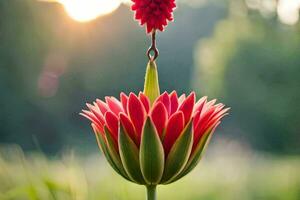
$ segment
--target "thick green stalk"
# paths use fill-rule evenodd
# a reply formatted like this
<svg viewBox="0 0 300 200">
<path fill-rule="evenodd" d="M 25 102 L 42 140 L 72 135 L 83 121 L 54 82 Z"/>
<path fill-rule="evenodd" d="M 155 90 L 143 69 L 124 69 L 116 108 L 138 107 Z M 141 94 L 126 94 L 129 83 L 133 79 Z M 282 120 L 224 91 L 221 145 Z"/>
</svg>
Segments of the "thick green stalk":
<svg viewBox="0 0 300 200">
<path fill-rule="evenodd" d="M 157 200 L 156 187 L 158 186 L 154 185 L 148 185 L 150 186 L 146 186 L 147 190 L 147 200 Z"/>
<path fill-rule="evenodd" d="M 155 100 L 160 94 L 160 91 L 158 77 L 157 67 L 155 61 L 151 60 L 150 60 L 147 66 L 145 78 L 144 89 L 144 94 L 149 98 L 151 105 Z"/>
</svg>

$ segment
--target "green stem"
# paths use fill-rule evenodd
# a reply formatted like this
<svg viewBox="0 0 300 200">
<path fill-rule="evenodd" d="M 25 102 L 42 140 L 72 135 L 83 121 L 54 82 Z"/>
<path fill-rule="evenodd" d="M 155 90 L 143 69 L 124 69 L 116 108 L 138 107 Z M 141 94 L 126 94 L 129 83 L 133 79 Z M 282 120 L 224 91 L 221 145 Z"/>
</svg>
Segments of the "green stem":
<svg viewBox="0 0 300 200">
<path fill-rule="evenodd" d="M 157 200 L 156 196 L 157 198 L 156 189 L 156 185 L 149 185 L 151 186 L 146 186 L 147 190 L 147 200 Z"/>
</svg>

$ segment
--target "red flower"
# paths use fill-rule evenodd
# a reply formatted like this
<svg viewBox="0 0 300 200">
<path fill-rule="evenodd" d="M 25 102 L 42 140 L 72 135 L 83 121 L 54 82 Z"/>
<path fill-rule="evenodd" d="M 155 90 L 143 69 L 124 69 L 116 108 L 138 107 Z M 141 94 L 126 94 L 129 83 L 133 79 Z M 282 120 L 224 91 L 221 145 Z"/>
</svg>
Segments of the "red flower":
<svg viewBox="0 0 300 200">
<path fill-rule="evenodd" d="M 135 19 L 139 20 L 141 25 L 147 24 L 146 25 L 147 33 L 149 33 L 154 30 L 158 30 L 163 31 L 168 22 L 173 20 L 173 12 L 176 6 L 175 0 L 131 0 L 133 1 L 132 10 L 135 11 Z"/>
<path fill-rule="evenodd" d="M 178 179 L 193 169 L 196 161 L 200 159 L 200 155 L 205 145 L 220 122 L 221 118 L 227 114 L 228 108 L 224 109 L 224 104 L 216 104 L 216 99 L 208 102 L 206 97 L 201 98 L 198 102 L 195 103 L 195 93 L 193 92 L 187 97 L 183 94 L 178 98 L 177 94 L 174 90 L 170 95 L 166 92 L 162 94 L 154 101 L 153 105 L 151 105 L 148 97 L 141 93 L 137 96 L 132 93 L 128 96 L 121 92 L 120 100 L 113 97 L 106 97 L 105 102 L 97 99 L 93 104 L 87 104 L 88 110 L 83 110 L 81 114 L 90 120 L 95 133 L 102 143 L 100 145 L 105 155 L 113 167 L 117 168 L 117 172 L 129 180 L 142 184 L 147 184 L 147 177 L 142 170 L 143 175 L 131 175 L 130 167 L 126 167 L 126 160 L 121 152 L 120 141 L 120 131 L 124 131 L 131 142 L 130 145 L 136 150 L 138 155 L 143 142 L 143 134 L 149 130 L 149 125 L 153 127 L 154 134 L 156 134 L 162 149 L 163 159 L 167 162 L 162 164 L 162 173 L 156 183 L 167 183 Z M 189 126 L 191 134 L 190 143 L 183 144 L 183 149 L 191 149 L 186 150 L 186 159 L 176 173 L 172 171 L 168 174 L 166 169 L 169 159 L 180 145 L 180 139 Z M 175 157 L 183 156 L 185 154 L 180 150 L 181 155 L 177 154 Z M 138 167 L 142 161 L 137 161 Z M 135 169 L 134 174 L 141 169 Z M 173 166 L 175 161 L 170 161 Z M 135 161 L 131 158 L 130 163 Z"/>
</svg>

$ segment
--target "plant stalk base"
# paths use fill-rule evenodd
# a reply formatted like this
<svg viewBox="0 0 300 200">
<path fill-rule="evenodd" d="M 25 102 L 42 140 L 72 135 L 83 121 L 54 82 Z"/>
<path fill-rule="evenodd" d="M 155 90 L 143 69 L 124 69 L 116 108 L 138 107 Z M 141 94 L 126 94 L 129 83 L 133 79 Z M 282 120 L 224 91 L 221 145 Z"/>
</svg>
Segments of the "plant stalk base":
<svg viewBox="0 0 300 200">
<path fill-rule="evenodd" d="M 158 186 L 154 185 L 150 185 L 152 186 L 146 186 L 147 192 L 147 198 L 145 199 L 150 200 L 157 200 L 156 187 Z"/>
</svg>

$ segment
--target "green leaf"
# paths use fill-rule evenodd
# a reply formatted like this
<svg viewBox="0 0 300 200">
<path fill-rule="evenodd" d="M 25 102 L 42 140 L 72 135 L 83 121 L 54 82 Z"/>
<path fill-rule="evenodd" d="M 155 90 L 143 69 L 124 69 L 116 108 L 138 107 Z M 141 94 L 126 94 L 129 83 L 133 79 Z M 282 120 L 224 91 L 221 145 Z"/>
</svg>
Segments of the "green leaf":
<svg viewBox="0 0 300 200">
<path fill-rule="evenodd" d="M 135 144 L 128 135 L 122 125 L 120 125 L 119 134 L 118 141 L 119 139 L 119 150 L 122 162 L 125 170 L 130 178 L 136 182 L 140 184 L 144 184 L 145 182 L 141 173 L 139 162 L 139 152 L 137 147 Z"/>
<path fill-rule="evenodd" d="M 172 179 L 176 177 L 184 168 L 187 162 L 191 152 L 193 143 L 193 130 L 192 121 L 190 121 L 179 137 L 176 141 L 171 149 L 167 159 L 165 169 L 161 183 L 162 182 L 163 184 L 167 184 L 172 181 Z"/>
<path fill-rule="evenodd" d="M 104 127 L 104 130 L 107 142 L 107 152 L 109 156 L 109 157 L 115 165 L 120 172 L 122 174 L 127 176 L 122 164 L 119 154 L 116 149 L 117 144 L 115 144 L 115 142 L 112 137 L 110 131 L 106 128 L 108 127 Z M 99 138 L 101 138 L 100 136 Z"/>
<path fill-rule="evenodd" d="M 149 117 L 148 117 L 145 123 L 145 125 L 143 131 L 141 140 L 140 153 L 140 164 L 142 173 L 145 180 L 147 184 L 152 185 L 157 185 L 160 181 L 163 174 L 164 168 L 164 150 L 159 136 L 156 130 Z"/>
<path fill-rule="evenodd" d="M 149 61 L 148 65 L 147 66 L 145 78 L 144 87 L 144 93 L 149 99 L 151 104 L 153 103 L 160 94 L 160 90 L 159 85 L 157 67 L 155 61 Z"/>
<path fill-rule="evenodd" d="M 122 169 L 119 169 L 115 163 L 113 161 L 108 151 L 108 149 L 103 138 L 99 135 L 101 133 L 95 134 L 96 136 L 96 137 L 98 144 L 102 151 L 105 157 L 112 168 L 120 175 L 124 178 L 130 181 L 131 181 L 125 172 L 125 171 L 122 166 Z"/>
<path fill-rule="evenodd" d="M 197 165 L 201 159 L 208 145 L 212 135 L 211 133 L 211 129 L 204 134 L 195 150 L 189 159 L 189 160 L 184 169 L 176 178 L 171 181 L 174 182 L 179 179 L 183 177 L 193 170 Z"/>
</svg>

